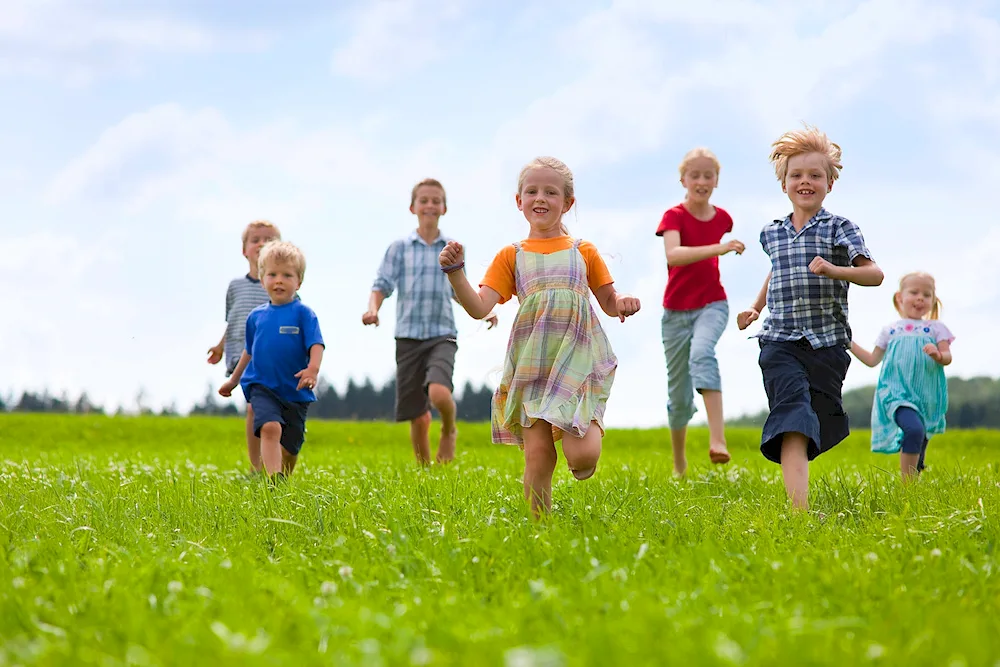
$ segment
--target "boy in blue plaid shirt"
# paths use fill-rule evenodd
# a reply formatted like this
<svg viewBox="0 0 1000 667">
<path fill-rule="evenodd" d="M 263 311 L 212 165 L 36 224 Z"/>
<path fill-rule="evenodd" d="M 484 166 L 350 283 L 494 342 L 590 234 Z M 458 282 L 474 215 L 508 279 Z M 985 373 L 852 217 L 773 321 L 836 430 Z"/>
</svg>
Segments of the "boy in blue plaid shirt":
<svg viewBox="0 0 1000 667">
<path fill-rule="evenodd" d="M 453 375 L 457 342 L 457 331 L 453 311 L 454 292 L 446 275 L 440 269 L 439 256 L 448 240 L 439 230 L 439 219 L 447 210 L 445 190 L 436 179 L 425 179 L 412 188 L 410 210 L 418 219 L 418 228 L 407 237 L 393 242 L 386 251 L 373 285 L 368 308 L 362 318 L 363 324 L 379 326 L 378 312 L 384 300 L 398 290 L 395 329 L 396 351 L 396 386 L 395 417 L 396 421 L 409 421 L 411 440 L 417 461 L 423 465 L 430 464 L 429 431 L 432 405 L 438 410 L 442 420 L 440 441 L 436 459 L 438 463 L 447 463 L 454 458 L 457 438 L 456 407 L 453 397 Z M 485 319 L 491 328 L 497 324 L 497 316 L 491 312 Z"/>
<path fill-rule="evenodd" d="M 820 131 L 807 126 L 804 130 L 787 132 L 774 142 L 770 156 L 777 177 L 794 208 L 790 215 L 766 225 L 759 238 L 773 266 L 753 306 L 739 314 L 736 321 L 741 330 L 757 319 L 766 302 L 769 313 L 757 335 L 760 348 L 759 360 L 770 411 L 762 432 L 761 450 L 765 457 L 781 465 L 786 490 L 795 508 L 808 509 L 808 462 L 842 441 L 849 433 L 848 417 L 842 406 L 842 387 L 850 361 L 851 330 L 848 321 L 848 285 L 879 286 L 884 274 L 874 262 L 857 225 L 824 209 L 823 203 L 841 169 L 841 148 Z"/>
</svg>

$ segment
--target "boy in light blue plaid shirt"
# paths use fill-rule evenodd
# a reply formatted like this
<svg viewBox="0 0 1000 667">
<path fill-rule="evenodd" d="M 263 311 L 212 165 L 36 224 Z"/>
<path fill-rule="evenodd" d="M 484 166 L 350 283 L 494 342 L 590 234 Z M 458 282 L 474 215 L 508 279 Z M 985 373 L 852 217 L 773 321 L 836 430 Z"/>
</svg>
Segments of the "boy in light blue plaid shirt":
<svg viewBox="0 0 1000 667">
<path fill-rule="evenodd" d="M 841 148 L 820 131 L 808 126 L 803 130 L 787 132 L 774 142 L 770 158 L 774 164 L 776 175 L 793 206 L 792 213 L 765 226 L 760 235 L 761 243 L 773 266 L 753 306 L 739 314 L 736 321 L 741 330 L 757 319 L 766 302 L 769 312 L 758 334 L 760 353 L 759 360 L 770 411 L 762 432 L 761 450 L 765 457 L 781 465 L 786 490 L 795 508 L 808 509 L 808 462 L 842 441 L 849 433 L 848 417 L 842 406 L 842 387 L 850 361 L 851 331 L 848 322 L 848 285 L 880 286 L 884 276 L 867 249 L 860 229 L 854 223 L 823 208 L 823 202 L 841 170 Z"/>
<path fill-rule="evenodd" d="M 362 317 L 363 324 L 379 326 L 378 312 L 385 298 L 398 291 L 395 329 L 396 351 L 396 386 L 395 417 L 397 421 L 409 421 L 411 440 L 417 461 L 422 465 L 430 464 L 429 430 L 432 404 L 442 418 L 440 442 L 436 457 L 437 463 L 447 463 L 454 458 L 457 438 L 456 407 L 453 397 L 453 373 L 458 340 L 453 311 L 454 293 L 446 275 L 440 269 L 439 256 L 448 240 L 439 230 L 439 219 L 447 210 L 445 190 L 436 179 L 425 179 L 412 188 L 410 212 L 418 217 L 418 228 L 407 237 L 393 242 L 386 251 L 373 285 L 368 308 Z M 491 328 L 497 324 L 497 316 L 491 312 L 485 319 Z"/>
</svg>

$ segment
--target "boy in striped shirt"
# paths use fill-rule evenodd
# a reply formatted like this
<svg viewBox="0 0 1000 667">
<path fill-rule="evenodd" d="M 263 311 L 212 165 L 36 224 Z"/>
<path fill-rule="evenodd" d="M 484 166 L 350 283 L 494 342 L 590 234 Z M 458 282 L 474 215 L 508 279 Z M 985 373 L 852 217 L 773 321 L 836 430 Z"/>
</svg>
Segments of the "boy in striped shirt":
<svg viewBox="0 0 1000 667">
<path fill-rule="evenodd" d="M 224 357 L 226 361 L 226 377 L 230 376 L 238 363 L 245 344 L 246 321 L 249 314 L 256 307 L 269 302 L 269 297 L 259 278 L 258 261 L 261 248 L 270 241 L 281 239 L 280 232 L 276 225 L 266 220 L 258 220 L 249 223 L 242 233 L 242 252 L 248 263 L 248 273 L 231 281 L 226 293 L 226 329 L 218 344 L 208 349 L 208 363 L 217 365 Z M 252 408 L 248 401 L 246 408 L 246 432 L 248 456 L 254 471 L 260 471 L 262 466 L 260 440 L 254 433 Z"/>
</svg>

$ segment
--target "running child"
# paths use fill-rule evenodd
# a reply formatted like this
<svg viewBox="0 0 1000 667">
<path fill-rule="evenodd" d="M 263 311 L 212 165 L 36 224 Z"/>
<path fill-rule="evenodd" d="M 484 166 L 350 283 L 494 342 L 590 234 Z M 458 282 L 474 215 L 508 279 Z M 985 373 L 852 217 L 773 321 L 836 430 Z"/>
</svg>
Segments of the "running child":
<svg viewBox="0 0 1000 667">
<path fill-rule="evenodd" d="M 869 351 L 852 341 L 851 352 L 865 365 L 872 367 L 882 363 L 871 414 L 872 451 L 891 454 L 899 451 L 902 481 L 910 481 L 924 469 L 925 455 L 930 436 L 945 432 L 948 392 L 944 368 L 952 362 L 951 344 L 955 338 L 939 318 L 941 303 L 937 296 L 933 277 L 926 273 L 915 272 L 902 276 L 892 303 L 901 318 L 882 329 L 876 340 L 874 349 Z"/>
<path fill-rule="evenodd" d="M 590 302 L 591 291 L 606 314 L 624 320 L 640 310 L 639 299 L 616 292 L 609 270 L 594 245 L 571 237 L 561 218 L 575 204 L 573 175 L 567 166 L 553 157 L 539 157 L 524 167 L 519 176 L 515 202 L 529 224 L 528 238 L 498 251 L 476 292 L 464 273 L 464 248 L 451 240 L 440 254 L 440 263 L 466 312 L 479 319 L 517 294 L 519 306 L 508 342 L 503 375 L 492 401 L 492 442 L 520 445 L 525 455 L 524 491 L 534 517 L 551 510 L 551 483 L 558 457 L 554 442 L 561 440 L 568 467 L 579 481 L 593 476 L 601 453 L 604 411 L 617 367 L 617 358 Z"/>
<path fill-rule="evenodd" d="M 230 378 L 218 391 L 227 398 L 239 383 L 254 415 L 253 432 L 261 441 L 261 452 L 264 470 L 269 477 L 291 475 L 305 438 L 307 409 L 317 398 L 314 393 L 325 347 L 316 314 L 296 296 L 304 279 L 305 257 L 297 247 L 288 242 L 272 241 L 260 250 L 259 271 L 270 301 L 252 310 L 246 321 L 245 347 Z"/>
<path fill-rule="evenodd" d="M 733 231 L 733 220 L 724 209 L 710 203 L 711 196 L 718 183 L 720 164 L 716 156 L 706 148 L 695 148 L 686 154 L 679 165 L 680 181 L 687 192 L 684 201 L 665 212 L 655 233 L 663 237 L 669 277 L 664 292 L 661 330 L 667 368 L 668 394 L 668 417 L 671 434 L 675 475 L 684 476 L 687 466 L 685 449 L 687 426 L 696 411 L 694 393 L 700 393 L 704 402 L 709 429 L 709 457 L 714 464 L 727 463 L 730 459 L 725 436 L 720 372 L 715 353 L 715 347 L 730 317 L 727 296 L 721 282 L 718 258 L 730 252 L 742 254 L 746 246 L 736 238 L 721 243 L 722 236 Z"/>
<path fill-rule="evenodd" d="M 765 226 L 760 235 L 761 245 L 770 258 L 772 267 L 753 305 L 738 315 L 737 324 L 742 331 L 758 317 L 766 302 L 769 313 L 757 335 L 760 348 L 759 362 L 770 411 L 762 432 L 761 451 L 766 458 L 781 465 L 786 490 L 795 508 L 808 509 L 808 463 L 843 440 L 849 433 L 848 417 L 842 406 L 842 387 L 850 362 L 851 329 L 848 323 L 848 285 L 877 286 L 884 280 L 882 270 L 874 263 L 857 224 L 822 207 L 841 169 L 841 148 L 820 131 L 808 126 L 803 130 L 788 131 L 773 143 L 770 157 L 778 180 L 793 206 L 792 213 Z"/>
<path fill-rule="evenodd" d="M 244 337 L 247 317 L 253 309 L 268 302 L 268 295 L 259 278 L 258 261 L 261 248 L 271 240 L 281 240 L 280 232 L 274 224 L 264 219 L 250 222 L 242 233 L 242 252 L 248 263 L 248 274 L 234 279 L 229 284 L 226 295 L 226 329 L 218 344 L 208 349 L 208 363 L 215 365 L 224 358 L 226 362 L 226 377 L 230 377 L 239 360 L 245 344 Z M 246 405 L 246 428 L 247 450 L 253 473 L 262 470 L 260 439 L 254 434 L 252 406 Z"/>
<path fill-rule="evenodd" d="M 442 184 L 434 179 L 425 179 L 412 188 L 410 212 L 418 217 L 418 228 L 409 235 L 391 244 L 384 255 L 371 291 L 368 308 L 361 319 L 364 325 L 379 325 L 378 313 L 384 300 L 398 290 L 396 309 L 395 340 L 396 376 L 395 421 L 409 421 L 411 441 L 416 459 L 422 465 L 431 464 L 429 434 L 432 404 L 440 414 L 442 422 L 436 462 L 447 463 L 454 459 L 457 439 L 456 406 L 453 396 L 453 375 L 457 344 L 457 332 L 453 311 L 454 293 L 447 279 L 439 270 L 438 257 L 448 240 L 439 229 L 439 218 L 447 212 L 446 196 Z M 497 316 L 490 311 L 483 316 L 490 329 L 497 324 Z"/>
</svg>

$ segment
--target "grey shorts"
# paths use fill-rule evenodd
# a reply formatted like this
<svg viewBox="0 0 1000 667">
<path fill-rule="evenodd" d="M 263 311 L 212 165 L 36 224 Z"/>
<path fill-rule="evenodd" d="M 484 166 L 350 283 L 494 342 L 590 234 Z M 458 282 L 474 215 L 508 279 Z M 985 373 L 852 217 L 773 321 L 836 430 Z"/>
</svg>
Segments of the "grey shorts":
<svg viewBox="0 0 1000 667">
<path fill-rule="evenodd" d="M 425 340 L 396 338 L 396 388 L 395 417 L 396 421 L 409 421 L 417 418 L 428 412 L 431 406 L 428 394 L 428 386 L 432 383 L 441 384 L 453 393 L 453 375 L 457 344 L 456 338 L 449 336 L 443 336 Z"/>
</svg>

